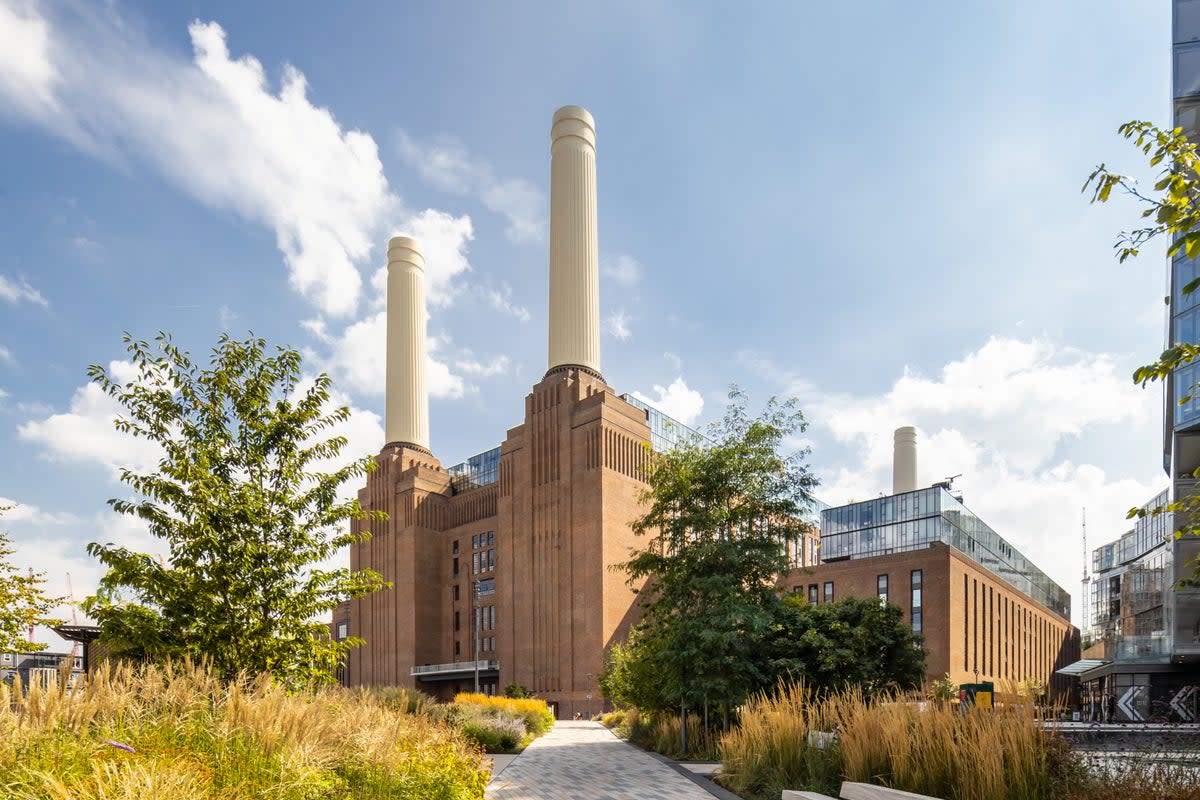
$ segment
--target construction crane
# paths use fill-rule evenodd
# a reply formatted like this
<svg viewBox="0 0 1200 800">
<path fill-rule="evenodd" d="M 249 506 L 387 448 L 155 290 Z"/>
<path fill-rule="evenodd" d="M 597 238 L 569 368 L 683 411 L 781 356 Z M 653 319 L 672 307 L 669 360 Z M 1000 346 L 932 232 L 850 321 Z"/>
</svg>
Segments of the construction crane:
<svg viewBox="0 0 1200 800">
<path fill-rule="evenodd" d="M 1089 563 L 1089 556 L 1087 547 L 1086 526 L 1086 506 L 1082 510 L 1082 523 L 1081 530 L 1083 565 L 1080 628 L 1086 634 L 1088 623 L 1089 590 L 1090 586 Z"/>
<path fill-rule="evenodd" d="M 66 576 L 72 623 L 73 626 L 78 626 L 77 608 L 70 573 L 68 572 Z M 79 651 L 80 643 L 76 640 L 72 645 L 72 658 L 78 657 Z"/>
</svg>

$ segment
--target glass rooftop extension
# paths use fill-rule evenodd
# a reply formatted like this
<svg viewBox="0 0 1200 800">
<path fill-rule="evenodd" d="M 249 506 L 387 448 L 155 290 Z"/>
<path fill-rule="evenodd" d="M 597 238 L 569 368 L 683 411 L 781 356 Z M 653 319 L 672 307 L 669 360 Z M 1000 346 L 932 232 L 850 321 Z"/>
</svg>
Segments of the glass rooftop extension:
<svg viewBox="0 0 1200 800">
<path fill-rule="evenodd" d="M 821 560 L 826 563 L 922 549 L 934 542 L 942 542 L 960 551 L 1014 587 L 1065 618 L 1070 616 L 1070 595 L 944 488 L 932 487 L 827 509 L 821 513 Z"/>
<path fill-rule="evenodd" d="M 682 423 L 630 394 L 621 394 L 621 399 L 646 412 L 648 416 L 647 422 L 651 432 L 651 448 L 656 452 L 666 452 L 682 444 L 699 444 L 712 443 L 698 431 Z"/>
<path fill-rule="evenodd" d="M 448 468 L 453 493 L 458 494 L 471 489 L 498 482 L 501 447 L 497 446 L 491 449 L 475 455 L 460 463 Z"/>
</svg>

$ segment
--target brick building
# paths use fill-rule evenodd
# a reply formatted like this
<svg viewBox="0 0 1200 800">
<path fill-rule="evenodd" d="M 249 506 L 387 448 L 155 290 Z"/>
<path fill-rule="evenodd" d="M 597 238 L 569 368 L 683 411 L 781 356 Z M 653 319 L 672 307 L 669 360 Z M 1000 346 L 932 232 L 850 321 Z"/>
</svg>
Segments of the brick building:
<svg viewBox="0 0 1200 800">
<path fill-rule="evenodd" d="M 637 543 L 629 525 L 639 512 L 640 471 L 649 447 L 661 450 L 697 433 L 607 385 L 600 368 L 594 122 L 586 110 L 569 105 L 553 115 L 551 156 L 548 370 L 525 398 L 523 417 L 490 449 L 448 468 L 430 451 L 425 366 L 424 259 L 418 241 L 400 236 L 388 242 L 386 442 L 359 498 L 364 508 L 387 511 L 387 522 L 352 527 L 372 531 L 371 539 L 351 546 L 351 567 L 378 570 L 394 587 L 352 602 L 334 617 L 333 636 L 361 636 L 368 644 L 352 652 L 340 677 L 346 684 L 415 686 L 441 697 L 476 687 L 491 694 L 516 681 L 553 703 L 561 717 L 599 709 L 596 684 L 608 647 L 622 640 L 637 617 L 636 594 L 613 565 L 626 560 Z M 874 595 L 881 574 L 889 581 L 884 593 L 903 605 L 930 641 L 930 671 L 936 678 L 946 671 L 963 680 L 978 667 L 982 678 L 1048 676 L 1070 634 L 1065 598 L 1053 612 L 955 550 L 969 545 L 933 537 L 899 557 L 856 550 L 845 564 L 820 565 L 813 574 L 792 572 L 794 584 L 830 586 L 835 593 Z M 801 571 L 817 564 L 817 527 L 788 556 Z M 910 583 L 919 572 L 925 589 L 916 592 Z M 950 633 L 967 624 L 967 639 Z"/>
</svg>

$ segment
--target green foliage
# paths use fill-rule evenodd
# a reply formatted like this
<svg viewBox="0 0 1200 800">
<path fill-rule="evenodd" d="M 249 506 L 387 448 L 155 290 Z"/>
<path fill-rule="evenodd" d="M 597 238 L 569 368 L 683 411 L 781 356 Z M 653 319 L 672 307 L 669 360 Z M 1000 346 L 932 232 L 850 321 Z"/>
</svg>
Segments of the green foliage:
<svg viewBox="0 0 1200 800">
<path fill-rule="evenodd" d="M 943 703 L 953 700 L 958 696 L 958 686 L 952 679 L 948 672 L 941 678 L 933 681 L 929 686 L 926 692 L 926 697 L 930 700 Z"/>
<path fill-rule="evenodd" d="M 669 698 L 664 694 L 661 679 L 664 670 L 670 667 L 663 639 L 654 628 L 644 626 L 633 628 L 625 643 L 613 644 L 598 682 L 601 692 L 618 708 L 633 708 L 648 711 L 666 710 L 673 707 Z"/>
<path fill-rule="evenodd" d="M 777 606 L 777 627 L 768 644 L 770 663 L 777 680 L 802 680 L 811 691 L 825 692 L 853 687 L 869 696 L 915 689 L 921 685 L 925 671 L 925 653 L 921 646 L 921 636 L 912 632 L 899 607 L 893 604 L 882 605 L 878 599 L 846 598 L 833 603 L 809 604 L 798 593 L 784 596 Z"/>
<path fill-rule="evenodd" d="M 1140 217 L 1151 222 L 1144 227 L 1121 233 L 1115 246 L 1120 262 L 1138 255 L 1143 246 L 1161 236 L 1169 237 L 1168 258 L 1181 254 L 1189 258 L 1200 258 L 1200 160 L 1197 156 L 1196 145 L 1189 141 L 1180 127 L 1165 131 L 1146 121 L 1130 121 L 1120 126 L 1118 132 L 1149 158 L 1149 166 L 1162 166 L 1159 180 L 1154 185 L 1155 196 L 1144 194 L 1132 178 L 1110 171 L 1103 162 L 1089 176 L 1082 189 L 1092 189 L 1091 202 L 1107 202 L 1116 188 L 1143 206 Z M 1174 341 L 1154 362 L 1137 368 L 1133 375 L 1134 381 L 1142 386 L 1155 381 L 1165 381 L 1175 370 L 1200 358 L 1200 344 Z M 1181 524 L 1174 534 L 1176 538 L 1200 535 L 1200 495 L 1192 494 L 1153 509 L 1133 508 L 1127 513 L 1129 518 L 1172 512 Z M 1196 561 L 1190 578 L 1181 581 L 1181 585 L 1200 585 L 1200 561 Z M 1200 287 L 1200 277 L 1182 286 L 1182 295 L 1188 297 Z M 1189 386 L 1177 402 L 1181 405 L 1191 402 L 1196 386 Z M 1192 477 L 1200 478 L 1200 467 Z"/>
<path fill-rule="evenodd" d="M 504 697 L 517 699 L 530 698 L 534 696 L 530 690 L 521 684 L 516 682 L 511 682 L 504 688 Z"/>
<path fill-rule="evenodd" d="M 317 566 L 359 538 L 346 531 L 348 520 L 386 518 L 381 512 L 365 512 L 356 501 L 338 499 L 338 488 L 369 473 L 376 464 L 365 456 L 324 473 L 321 469 L 339 456 L 347 440 L 328 431 L 350 416 L 347 407 L 329 410 L 330 379 L 323 374 L 302 382 L 300 354 L 280 347 L 270 353 L 263 339 L 234 340 L 223 334 L 203 369 L 161 333 L 152 345 L 124 336 L 137 375 L 123 385 L 97 364 L 88 369 L 91 379 L 124 408 L 115 425 L 120 431 L 152 441 L 163 449 L 157 470 L 143 475 L 124 468 L 120 478 L 136 492 L 137 500 L 109 500 L 116 511 L 138 517 L 170 551 L 165 561 L 112 544 L 91 543 L 88 550 L 108 568 L 97 593 L 84 606 L 99 623 L 112 651 L 134 657 L 193 657 L 205 659 L 222 677 L 267 671 L 292 687 L 330 679 L 334 667 L 360 640 L 334 641 L 318 619 L 346 599 L 360 597 L 385 585 L 378 573 Z"/>
<path fill-rule="evenodd" d="M 60 622 L 47 616 L 53 608 L 62 602 L 63 598 L 46 596 L 44 589 L 44 573 L 36 572 L 24 575 L 10 563 L 9 558 L 15 551 L 6 535 L 0 532 L 0 652 L 34 652 L 44 649 L 45 644 L 27 641 L 26 634 L 30 625 L 54 625 Z M 0 506 L 0 516 L 11 507 Z"/>
<path fill-rule="evenodd" d="M 787 567 L 785 544 L 799 540 L 808 528 L 799 516 L 812 505 L 811 489 L 817 484 L 805 465 L 806 449 L 785 457 L 778 452 L 789 436 L 805 431 L 806 423 L 794 400 L 780 403 L 773 398 L 758 418 L 747 415 L 745 395 L 734 388 L 725 418 L 708 432 L 709 442 L 683 444 L 670 452 L 654 454 L 649 463 L 642 500 L 644 512 L 633 524 L 634 532 L 648 537 L 647 545 L 623 565 L 632 585 L 648 585 L 640 601 L 646 613 L 639 627 L 645 652 L 652 653 L 663 706 L 697 709 L 708 703 L 731 708 L 769 680 L 752 650 L 772 624 L 776 577 Z"/>
</svg>

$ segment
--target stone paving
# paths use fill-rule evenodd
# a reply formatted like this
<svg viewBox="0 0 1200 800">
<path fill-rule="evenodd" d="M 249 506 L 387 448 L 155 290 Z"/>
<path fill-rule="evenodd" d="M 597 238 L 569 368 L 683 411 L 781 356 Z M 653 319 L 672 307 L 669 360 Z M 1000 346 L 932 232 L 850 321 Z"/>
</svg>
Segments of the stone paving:
<svg viewBox="0 0 1200 800">
<path fill-rule="evenodd" d="M 485 797 L 489 800 L 712 800 L 716 796 L 679 773 L 668 764 L 617 738 L 599 723 L 587 721 L 559 721 L 549 733 L 538 739 L 498 774 L 488 786 Z"/>
</svg>

